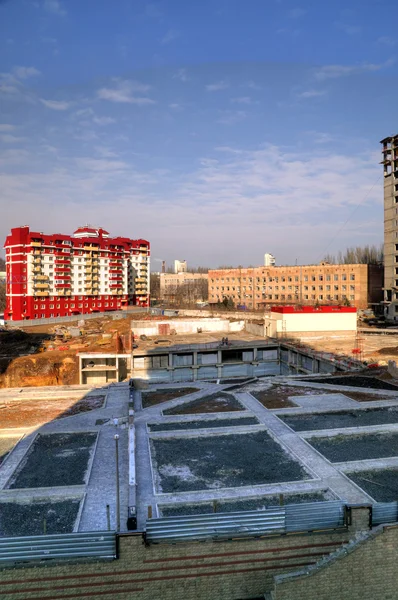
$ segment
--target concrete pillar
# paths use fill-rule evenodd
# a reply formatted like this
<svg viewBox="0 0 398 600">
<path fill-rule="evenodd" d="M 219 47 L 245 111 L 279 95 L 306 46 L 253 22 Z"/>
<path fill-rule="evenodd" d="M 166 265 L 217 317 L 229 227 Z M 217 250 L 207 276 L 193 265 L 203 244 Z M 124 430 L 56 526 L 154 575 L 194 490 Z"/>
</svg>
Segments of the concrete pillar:
<svg viewBox="0 0 398 600">
<path fill-rule="evenodd" d="M 219 379 L 222 378 L 222 352 L 223 351 L 219 350 L 217 352 L 217 376 Z"/>
<path fill-rule="evenodd" d="M 347 507 L 348 527 L 350 534 L 354 534 L 358 532 L 368 531 L 371 527 L 371 505 L 362 504 L 364 505 L 353 505 Z"/>
<path fill-rule="evenodd" d="M 170 353 L 168 355 L 168 363 L 169 367 L 173 367 L 173 355 L 174 354 Z"/>
<path fill-rule="evenodd" d="M 117 354 L 116 357 L 116 381 L 119 382 L 119 358 Z"/>
<path fill-rule="evenodd" d="M 83 365 L 83 361 L 81 356 L 79 356 L 79 382 L 81 386 L 83 383 L 83 375 L 82 371 Z"/>
</svg>

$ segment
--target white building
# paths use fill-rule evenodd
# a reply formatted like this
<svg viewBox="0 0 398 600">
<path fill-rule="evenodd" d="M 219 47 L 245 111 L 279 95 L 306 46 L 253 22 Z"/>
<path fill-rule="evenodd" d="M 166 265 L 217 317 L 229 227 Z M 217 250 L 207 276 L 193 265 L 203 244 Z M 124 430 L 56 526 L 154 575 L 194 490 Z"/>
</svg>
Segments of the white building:
<svg viewBox="0 0 398 600">
<path fill-rule="evenodd" d="M 272 267 L 275 266 L 275 258 L 272 254 L 268 253 L 267 253 L 265 254 L 264 255 L 264 266 L 268 267 Z"/>
<path fill-rule="evenodd" d="M 174 262 L 174 273 L 178 274 L 179 273 L 186 273 L 187 271 L 187 262 L 186 260 L 182 261 L 176 260 Z"/>
</svg>

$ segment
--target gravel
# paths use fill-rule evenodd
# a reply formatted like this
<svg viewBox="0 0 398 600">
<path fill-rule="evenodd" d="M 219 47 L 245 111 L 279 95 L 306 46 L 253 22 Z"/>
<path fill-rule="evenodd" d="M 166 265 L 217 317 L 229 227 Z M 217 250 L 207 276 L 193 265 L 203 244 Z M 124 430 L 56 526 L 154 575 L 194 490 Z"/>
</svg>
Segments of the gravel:
<svg viewBox="0 0 398 600">
<path fill-rule="evenodd" d="M 216 508 L 218 513 L 259 510 L 263 510 L 270 507 L 279 507 L 279 496 L 264 496 L 266 497 L 253 498 L 245 500 L 229 501 L 217 501 Z M 196 503 L 194 504 L 176 504 L 172 506 L 167 505 L 159 506 L 162 516 L 166 517 L 173 516 L 192 515 L 214 513 L 214 503 Z M 330 499 L 327 493 L 319 493 L 310 494 L 284 495 L 283 500 L 284 505 L 289 504 L 296 504 L 318 502 L 326 501 Z"/>
<path fill-rule="evenodd" d="M 383 424 L 398 423 L 398 406 L 389 408 L 365 410 L 358 410 L 349 412 L 345 411 L 333 413 L 314 414 L 310 415 L 284 416 L 280 415 L 279 418 L 282 420 L 295 431 L 304 431 L 328 429 L 354 427 L 359 427 Z"/>
<path fill-rule="evenodd" d="M 256 433 L 188 438 L 178 437 L 165 440 L 155 439 L 150 440 L 158 491 L 167 493 L 243 486 L 302 480 L 310 478 L 299 463 L 292 459 L 266 432 L 262 431 Z"/>
<path fill-rule="evenodd" d="M 179 406 L 165 410 L 162 414 L 167 415 L 193 414 L 208 413 L 240 411 L 245 410 L 244 406 L 236 400 L 234 396 L 230 394 L 222 392 L 219 392 Z"/>
<path fill-rule="evenodd" d="M 96 433 L 63 433 L 61 434 L 38 435 L 18 470 L 14 475 L 9 488 L 33 488 L 78 485 L 84 484 L 89 461 L 97 435 Z"/>
<path fill-rule="evenodd" d="M 47 534 L 72 533 L 79 509 L 80 500 L 74 498 L 73 500 L 53 501 L 40 501 L 23 504 L 10 502 L 0 502 L 0 536 L 25 536 L 40 535 L 44 533 L 43 526 L 44 518 L 46 522 Z"/>
<path fill-rule="evenodd" d="M 209 428 L 228 427 L 232 426 L 253 425 L 258 425 L 259 423 L 258 419 L 254 417 L 242 417 L 244 418 L 230 419 L 202 420 L 198 421 L 181 422 L 158 424 L 148 424 L 149 430 L 153 432 L 187 430 Z"/>
<path fill-rule="evenodd" d="M 398 433 L 389 433 L 386 434 L 345 435 L 334 436 L 330 438 L 312 438 L 307 440 L 311 445 L 332 462 L 339 462 L 363 460 L 375 458 L 398 457 Z"/>
<path fill-rule="evenodd" d="M 372 377 L 350 376 L 344 376 L 342 377 L 338 377 L 306 379 L 305 381 L 321 384 L 330 384 L 338 386 L 344 386 L 359 387 L 383 390 L 394 390 L 398 392 L 398 386 L 389 383 L 379 379 Z"/>
<path fill-rule="evenodd" d="M 350 473 L 346 473 L 348 477 L 352 480 L 367 493 L 377 502 L 390 502 L 398 500 L 398 469 L 382 469 L 384 470 L 369 471 L 365 471 Z"/>
</svg>

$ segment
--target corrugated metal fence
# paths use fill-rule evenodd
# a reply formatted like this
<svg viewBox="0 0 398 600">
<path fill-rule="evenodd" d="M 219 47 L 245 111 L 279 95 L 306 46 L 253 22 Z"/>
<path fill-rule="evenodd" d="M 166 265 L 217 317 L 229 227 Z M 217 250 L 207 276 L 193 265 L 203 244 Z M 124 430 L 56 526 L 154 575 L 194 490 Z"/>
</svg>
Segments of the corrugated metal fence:
<svg viewBox="0 0 398 600">
<path fill-rule="evenodd" d="M 374 526 L 385 523 L 390 523 L 398 521 L 398 503 L 396 500 L 395 502 L 385 503 L 378 503 L 373 505 L 372 510 L 372 525 Z"/>
<path fill-rule="evenodd" d="M 232 539 L 242 537 L 254 537 L 277 533 L 285 533 L 299 531 L 309 531 L 342 528 L 345 524 L 345 504 L 339 500 L 329 502 L 288 505 L 284 507 L 274 507 L 260 511 L 249 511 L 230 513 L 220 513 L 162 518 L 147 520 L 146 527 L 146 542 L 153 543 L 171 542 L 190 540 L 221 539 Z"/>
<path fill-rule="evenodd" d="M 85 557 L 92 557 L 112 559 L 116 557 L 116 536 L 115 532 L 105 531 L 98 531 L 96 532 L 90 532 L 54 535 L 47 535 L 23 537 L 0 537 L 0 565 L 39 560 L 58 559 L 71 559 Z"/>
</svg>

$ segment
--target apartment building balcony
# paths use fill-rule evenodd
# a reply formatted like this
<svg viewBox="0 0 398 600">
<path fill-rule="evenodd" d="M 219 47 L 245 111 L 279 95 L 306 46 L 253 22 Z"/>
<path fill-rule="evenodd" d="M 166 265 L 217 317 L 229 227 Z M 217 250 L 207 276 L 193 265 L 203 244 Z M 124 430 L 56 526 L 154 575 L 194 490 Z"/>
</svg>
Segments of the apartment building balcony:
<svg viewBox="0 0 398 600">
<path fill-rule="evenodd" d="M 36 266 L 34 267 L 33 268 L 33 272 L 36 273 L 41 273 L 42 269 L 41 266 Z"/>
<path fill-rule="evenodd" d="M 32 241 L 31 244 L 32 247 L 40 247 L 42 246 L 42 242 L 34 241 Z"/>
<path fill-rule="evenodd" d="M 92 260 L 90 259 L 87 260 L 86 258 L 85 262 L 85 266 L 92 266 Z"/>
<path fill-rule="evenodd" d="M 34 288 L 37 289 L 41 290 L 45 290 L 49 288 L 49 284 L 44 282 L 35 282 L 34 284 Z"/>
<path fill-rule="evenodd" d="M 48 280 L 48 276 L 41 274 L 40 275 L 36 275 L 35 278 L 35 279 L 40 281 L 41 280 L 47 281 Z"/>
<path fill-rule="evenodd" d="M 38 297 L 42 297 L 49 296 L 49 292 L 47 291 L 39 290 L 41 291 L 34 291 L 34 296 Z"/>
<path fill-rule="evenodd" d="M 40 265 L 42 262 L 42 257 L 40 256 L 35 256 L 33 260 L 33 263 L 37 265 Z"/>
<path fill-rule="evenodd" d="M 87 251 L 96 250 L 98 250 L 98 247 L 94 245 L 89 244 L 85 244 L 87 245 L 84 245 L 83 249 Z"/>
</svg>

